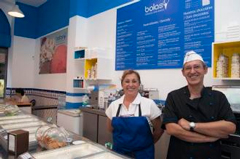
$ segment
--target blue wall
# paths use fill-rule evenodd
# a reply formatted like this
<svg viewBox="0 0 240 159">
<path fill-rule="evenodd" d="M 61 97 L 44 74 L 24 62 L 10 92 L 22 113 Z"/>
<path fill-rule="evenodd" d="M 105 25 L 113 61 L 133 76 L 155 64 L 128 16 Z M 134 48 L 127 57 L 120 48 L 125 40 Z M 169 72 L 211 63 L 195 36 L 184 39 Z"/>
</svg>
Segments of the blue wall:
<svg viewBox="0 0 240 159">
<path fill-rule="evenodd" d="M 38 8 L 29 6 L 18 2 L 20 8 L 23 12 L 25 14 L 25 18 L 16 18 L 15 20 L 14 35 L 19 36 L 30 38 L 37 38 L 69 25 L 69 18 L 78 15 L 87 18 L 115 7 L 120 5 L 132 1 L 130 0 L 49 0 Z"/>
<path fill-rule="evenodd" d="M 10 25 L 6 16 L 4 12 L 0 9 L 0 47 L 10 47 L 11 45 L 11 32 Z"/>
<path fill-rule="evenodd" d="M 70 17 L 77 15 L 87 18 L 113 8 L 131 1 L 133 0 L 70 0 Z"/>
<path fill-rule="evenodd" d="M 126 3 L 131 1 L 133 0 L 87 0 L 88 2 L 88 17 L 95 15 L 110 9 Z"/>
<path fill-rule="evenodd" d="M 14 35 L 24 37 L 30 38 L 34 38 L 34 39 L 54 31 L 64 27 L 68 26 L 69 22 L 69 0 L 49 0 L 44 4 L 39 7 L 38 8 L 23 4 L 22 3 L 18 3 L 19 7 L 25 15 L 25 17 L 23 18 L 15 18 L 14 33 Z"/>
<path fill-rule="evenodd" d="M 14 33 L 14 35 L 19 36 L 30 38 L 37 38 L 37 20 L 38 18 L 37 9 L 38 8 L 34 7 L 20 3 L 18 3 L 20 10 L 24 13 L 25 17 L 23 18 L 15 18 Z"/>
<path fill-rule="evenodd" d="M 70 5 L 69 0 L 48 0 L 45 4 L 41 5 L 38 9 L 38 20 L 37 33 L 38 37 L 42 36 L 49 33 L 64 27 L 68 26 L 69 22 L 69 11 Z"/>
<path fill-rule="evenodd" d="M 84 17 L 88 17 L 88 0 L 70 0 L 70 12 L 69 16 L 70 18 L 76 15 L 78 15 Z"/>
</svg>

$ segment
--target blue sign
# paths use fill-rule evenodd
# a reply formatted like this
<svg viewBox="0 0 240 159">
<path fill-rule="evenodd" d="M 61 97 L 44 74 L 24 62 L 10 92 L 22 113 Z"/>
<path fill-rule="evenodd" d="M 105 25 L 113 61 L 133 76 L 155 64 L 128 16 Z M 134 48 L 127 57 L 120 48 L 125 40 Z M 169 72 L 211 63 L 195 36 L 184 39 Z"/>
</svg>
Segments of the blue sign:
<svg viewBox="0 0 240 159">
<path fill-rule="evenodd" d="M 181 68 L 182 66 L 184 55 L 188 50 L 193 50 L 202 55 L 208 66 L 211 66 L 211 45 L 214 40 L 214 0 L 187 0 L 183 1 L 175 0 L 143 0 L 131 5 L 118 9 L 117 14 L 116 49 L 115 70 L 136 69 L 149 69 L 172 68 Z"/>
</svg>

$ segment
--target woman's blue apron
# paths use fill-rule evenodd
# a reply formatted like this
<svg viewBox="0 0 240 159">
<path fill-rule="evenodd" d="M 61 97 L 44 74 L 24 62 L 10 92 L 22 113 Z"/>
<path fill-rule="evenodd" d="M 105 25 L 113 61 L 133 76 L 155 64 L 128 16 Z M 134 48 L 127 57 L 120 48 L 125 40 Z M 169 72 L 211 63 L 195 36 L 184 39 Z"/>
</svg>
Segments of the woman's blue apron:
<svg viewBox="0 0 240 159">
<path fill-rule="evenodd" d="M 122 104 L 120 104 L 115 118 L 114 116 L 112 120 L 113 134 L 113 150 L 114 150 L 119 153 L 138 159 L 154 159 L 154 143 L 153 138 L 148 121 L 146 118 L 141 115 L 141 107 L 139 103 L 139 117 L 119 117 L 119 115 Z"/>
</svg>

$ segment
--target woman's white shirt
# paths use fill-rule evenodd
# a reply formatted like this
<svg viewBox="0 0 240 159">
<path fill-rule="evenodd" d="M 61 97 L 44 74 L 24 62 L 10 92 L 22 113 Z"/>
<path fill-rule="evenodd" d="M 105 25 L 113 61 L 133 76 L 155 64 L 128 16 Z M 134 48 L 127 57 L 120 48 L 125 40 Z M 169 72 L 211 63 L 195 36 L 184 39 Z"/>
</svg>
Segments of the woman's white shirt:
<svg viewBox="0 0 240 159">
<path fill-rule="evenodd" d="M 144 116 L 151 120 L 153 120 L 161 115 L 161 110 L 160 110 L 152 99 L 150 99 L 143 97 L 138 93 L 138 94 L 134 101 L 129 105 L 129 109 L 127 109 L 123 102 L 125 95 L 124 95 L 120 98 L 117 100 L 112 102 L 105 112 L 108 118 L 112 120 L 113 117 L 116 117 L 117 111 L 119 107 L 120 104 L 122 104 L 122 106 L 119 113 L 119 116 L 124 116 L 128 117 L 133 116 L 139 116 L 139 103 L 141 107 L 142 116 Z"/>
<path fill-rule="evenodd" d="M 29 98 L 25 95 L 23 95 L 20 102 L 27 103 L 29 102 Z"/>
</svg>

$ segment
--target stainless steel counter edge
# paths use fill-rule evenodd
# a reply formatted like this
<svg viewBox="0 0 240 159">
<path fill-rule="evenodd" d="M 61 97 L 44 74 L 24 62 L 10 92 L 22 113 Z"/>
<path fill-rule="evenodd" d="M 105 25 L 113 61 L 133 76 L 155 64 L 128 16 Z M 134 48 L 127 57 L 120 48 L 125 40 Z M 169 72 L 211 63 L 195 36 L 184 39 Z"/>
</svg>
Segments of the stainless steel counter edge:
<svg viewBox="0 0 240 159">
<path fill-rule="evenodd" d="M 58 110 L 57 112 L 62 114 L 74 117 L 80 117 L 81 115 L 81 113 L 73 112 L 72 112 L 69 110 Z"/>
<path fill-rule="evenodd" d="M 92 108 L 84 107 L 80 107 L 80 109 L 82 112 L 86 112 L 94 114 L 99 114 L 97 115 L 105 116 L 106 118 L 105 110 Z"/>
</svg>

